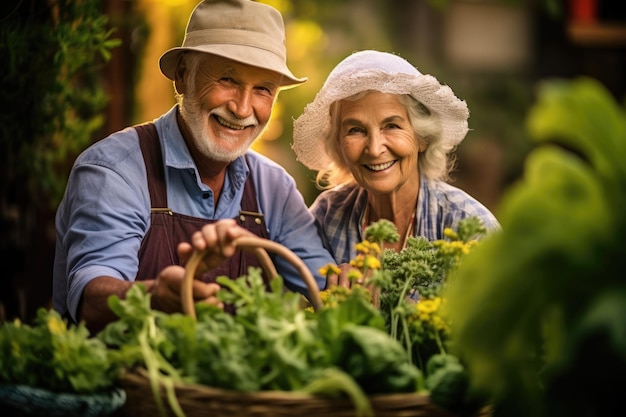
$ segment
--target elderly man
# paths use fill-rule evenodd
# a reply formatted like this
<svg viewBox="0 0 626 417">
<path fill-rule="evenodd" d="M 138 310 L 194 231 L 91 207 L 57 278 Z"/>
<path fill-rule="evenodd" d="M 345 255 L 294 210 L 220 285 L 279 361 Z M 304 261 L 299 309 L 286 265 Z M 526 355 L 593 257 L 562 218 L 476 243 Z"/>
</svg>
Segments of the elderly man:
<svg viewBox="0 0 626 417">
<path fill-rule="evenodd" d="M 56 215 L 57 243 L 54 271 L 53 304 L 55 309 L 74 321 L 84 320 L 93 333 L 116 318 L 106 304 L 111 294 L 121 296 L 138 281 L 144 283 L 152 295 L 153 307 L 168 312 L 181 311 L 180 287 L 184 274 L 183 266 L 194 250 L 208 249 L 203 265 L 207 272 L 193 283 L 194 300 L 218 304 L 215 276 L 226 275 L 234 278 L 246 273 L 249 266 L 259 265 L 254 256 L 236 249 L 232 241 L 242 235 L 251 234 L 271 239 L 294 251 L 315 275 L 320 288 L 325 287 L 325 279 L 316 274 L 318 269 L 332 260 L 318 236 L 314 222 L 294 181 L 283 168 L 248 148 L 266 127 L 279 91 L 301 84 L 307 79 L 295 77 L 287 67 L 283 19 L 278 11 L 266 5 L 248 0 L 208 1 L 197 4 L 189 20 L 183 45 L 164 52 L 159 62 L 162 73 L 174 83 L 177 105 L 153 122 L 124 129 L 94 144 L 79 156 L 71 171 L 65 195 Z M 282 259 L 273 259 L 288 289 L 307 295 L 307 287 L 293 267 Z"/>
</svg>

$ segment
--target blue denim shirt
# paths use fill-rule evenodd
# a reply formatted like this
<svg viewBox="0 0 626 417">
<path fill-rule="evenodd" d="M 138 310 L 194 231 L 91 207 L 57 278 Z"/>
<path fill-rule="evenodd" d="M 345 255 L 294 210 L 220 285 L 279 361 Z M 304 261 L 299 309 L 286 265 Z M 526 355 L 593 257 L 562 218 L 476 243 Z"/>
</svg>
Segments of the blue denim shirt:
<svg viewBox="0 0 626 417">
<path fill-rule="evenodd" d="M 129 281 L 134 281 L 138 268 L 137 253 L 143 237 L 150 226 L 150 201 L 145 168 L 136 132 L 133 128 L 126 128 L 92 145 L 77 158 L 70 174 L 65 194 L 56 212 L 56 251 L 53 275 L 53 307 L 63 314 L 68 311 L 75 318 L 84 287 L 91 280 L 99 276 L 110 276 Z M 295 252 L 307 265 L 315 277 L 320 288 L 324 288 L 326 280 L 317 273 L 319 268 L 333 261 L 328 252 L 324 249 L 313 219 L 292 177 L 280 166 L 269 159 L 253 151 L 247 153 L 249 168 L 242 156 L 229 165 L 224 185 L 217 206 L 211 189 L 202 183 L 194 162 L 189 153 L 176 121 L 176 106 L 168 112 L 154 121 L 159 135 L 164 157 L 168 205 L 174 212 L 209 219 L 233 218 L 238 216 L 245 182 L 248 175 L 253 176 L 259 208 L 264 215 L 270 239 L 283 245 Z M 289 289 L 307 294 L 306 286 L 293 267 L 281 258 L 275 258 L 276 267 Z"/>
</svg>

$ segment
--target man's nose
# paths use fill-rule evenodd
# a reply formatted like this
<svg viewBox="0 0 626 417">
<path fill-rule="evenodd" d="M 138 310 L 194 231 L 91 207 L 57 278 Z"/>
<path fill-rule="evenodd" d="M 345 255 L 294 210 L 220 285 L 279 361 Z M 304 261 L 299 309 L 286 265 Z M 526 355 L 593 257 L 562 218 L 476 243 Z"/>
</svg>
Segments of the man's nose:
<svg viewBox="0 0 626 417">
<path fill-rule="evenodd" d="M 236 95 L 229 101 L 228 105 L 228 109 L 235 115 L 239 118 L 244 119 L 252 115 L 252 91 L 247 89 L 243 89 L 238 91 Z"/>
</svg>

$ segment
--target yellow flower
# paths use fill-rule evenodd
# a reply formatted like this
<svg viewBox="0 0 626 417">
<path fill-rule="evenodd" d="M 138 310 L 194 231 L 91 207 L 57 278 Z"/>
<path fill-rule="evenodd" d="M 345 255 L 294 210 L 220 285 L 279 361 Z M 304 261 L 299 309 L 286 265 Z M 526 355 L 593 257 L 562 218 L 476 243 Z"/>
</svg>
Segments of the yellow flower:
<svg viewBox="0 0 626 417">
<path fill-rule="evenodd" d="M 357 253 L 365 255 L 369 254 L 378 255 L 381 253 L 381 249 L 378 243 L 367 240 L 365 240 L 356 244 L 355 247 Z"/>
<path fill-rule="evenodd" d="M 452 229 L 452 228 L 446 227 L 443 232 L 444 236 L 452 240 L 458 240 L 459 238 L 458 234 Z"/>
<path fill-rule="evenodd" d="M 464 252 L 464 254 L 468 254 L 474 246 L 478 245 L 478 240 L 471 240 L 467 242 L 466 241 Z"/>
<path fill-rule="evenodd" d="M 381 264 L 380 260 L 376 257 L 371 255 L 367 255 L 364 260 L 364 267 L 370 269 L 375 270 L 380 269 L 382 265 Z"/>
<path fill-rule="evenodd" d="M 356 282 L 362 279 L 363 275 L 362 272 L 356 269 L 351 269 L 348 273 L 347 275 L 348 279 L 352 282 Z"/>
<path fill-rule="evenodd" d="M 60 335 L 64 334 L 67 330 L 67 326 L 66 326 L 65 322 L 58 317 L 54 316 L 47 316 L 47 325 L 48 329 L 52 335 Z"/>
<path fill-rule="evenodd" d="M 433 246 L 437 248 L 442 256 L 450 256 L 460 258 L 461 256 L 469 253 L 471 247 L 475 245 L 475 243 L 466 242 L 458 241 L 449 241 L 439 240 L 434 242 L 433 241 Z"/>
<path fill-rule="evenodd" d="M 430 313 L 418 312 L 418 319 L 421 321 L 426 322 L 430 321 Z"/>
<path fill-rule="evenodd" d="M 350 294 L 351 289 L 339 286 L 333 286 L 325 290 L 320 291 L 320 297 L 325 308 L 332 308 L 336 307 L 347 299 Z M 308 306 L 304 309 L 312 313 L 315 312 L 312 306 Z"/>
<path fill-rule="evenodd" d="M 443 318 L 437 315 L 435 315 L 432 319 L 432 323 L 435 329 L 439 331 L 449 332 L 449 327 L 448 325 Z"/>
<path fill-rule="evenodd" d="M 416 307 L 419 313 L 429 314 L 433 313 L 438 310 L 441 303 L 441 297 L 436 297 L 432 299 L 423 299 L 418 302 Z"/>
<path fill-rule="evenodd" d="M 367 254 L 369 251 L 368 241 L 366 239 L 365 241 L 355 244 L 355 248 L 357 252 L 358 253 L 363 254 Z"/>
<path fill-rule="evenodd" d="M 465 243 L 461 241 L 453 241 L 455 242 L 450 242 L 450 246 L 454 249 L 458 251 L 463 252 L 463 251 L 465 247 Z"/>
<path fill-rule="evenodd" d="M 365 259 L 364 255 L 360 254 L 358 254 L 355 258 L 350 261 L 350 265 L 356 268 L 362 268 L 364 265 L 364 259 Z"/>
<path fill-rule="evenodd" d="M 331 263 L 330 263 L 320 268 L 318 271 L 321 276 L 327 277 L 332 274 L 339 275 L 341 271 L 340 271 L 339 267 Z"/>
<path fill-rule="evenodd" d="M 369 242 L 369 246 L 370 252 L 371 252 L 376 255 L 378 255 L 381 253 L 381 249 L 378 243 L 374 242 Z"/>
<path fill-rule="evenodd" d="M 328 290 L 324 290 L 319 293 L 321 301 L 322 301 L 322 305 L 326 305 L 329 294 Z M 308 304 L 304 309 L 306 311 L 311 313 L 315 313 L 315 310 L 312 305 Z M 320 274 L 322 274 L 321 270 L 325 268 L 325 267 L 321 268 L 320 269 Z"/>
</svg>

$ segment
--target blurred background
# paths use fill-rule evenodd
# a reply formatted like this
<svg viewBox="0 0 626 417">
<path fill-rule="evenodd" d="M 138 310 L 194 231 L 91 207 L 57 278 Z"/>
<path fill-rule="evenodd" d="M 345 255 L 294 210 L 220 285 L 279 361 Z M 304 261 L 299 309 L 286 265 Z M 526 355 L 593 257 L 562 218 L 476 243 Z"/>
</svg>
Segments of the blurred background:
<svg viewBox="0 0 626 417">
<path fill-rule="evenodd" d="M 617 0 L 265 0 L 283 13 L 287 34 L 288 62 L 293 74 L 310 78 L 304 85 L 281 93 L 269 128 L 253 147 L 283 165 L 294 177 L 308 204 L 319 194 L 314 184 L 315 174 L 297 162 L 291 149 L 292 121 L 314 97 L 330 70 L 351 51 L 374 49 L 397 53 L 412 62 L 421 72 L 433 75 L 469 104 L 471 130 L 457 151 L 458 165 L 452 182 L 470 193 L 498 214 L 498 203 L 503 193 L 520 175 L 524 158 L 532 145 L 526 139 L 525 118 L 539 80 L 590 76 L 602 82 L 621 103 L 626 97 L 626 2 Z M 158 59 L 165 50 L 181 44 L 187 20 L 198 0 L 5 0 L 0 7 L 0 162 L 2 191 L 0 248 L 4 267 L 0 277 L 0 321 L 17 317 L 29 321 L 39 307 L 50 306 L 54 249 L 54 214 L 73 160 L 82 149 L 121 128 L 155 119 L 175 104 L 173 85 L 159 72 Z"/>
</svg>

